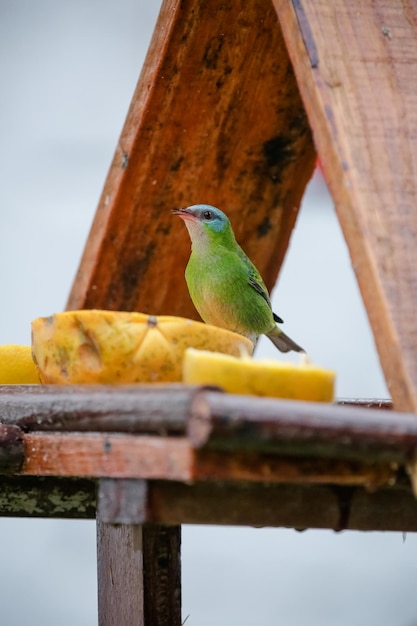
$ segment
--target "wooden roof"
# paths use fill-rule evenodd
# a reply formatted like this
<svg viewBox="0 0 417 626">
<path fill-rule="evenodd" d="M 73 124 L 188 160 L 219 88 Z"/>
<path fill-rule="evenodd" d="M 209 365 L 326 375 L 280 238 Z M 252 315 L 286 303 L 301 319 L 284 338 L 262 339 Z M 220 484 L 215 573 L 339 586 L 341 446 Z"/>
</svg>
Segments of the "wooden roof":
<svg viewBox="0 0 417 626">
<path fill-rule="evenodd" d="M 68 304 L 68 308 L 104 308 L 196 316 L 182 276 L 189 252 L 189 241 L 170 213 L 171 208 L 201 202 L 213 203 L 229 213 L 238 238 L 271 287 L 276 279 L 297 214 L 297 209 L 316 160 L 310 126 L 346 239 L 376 342 L 388 386 L 397 409 L 417 410 L 417 323 L 415 314 L 417 295 L 417 221 L 415 217 L 417 168 L 417 71 L 416 6 L 412 1 L 366 4 L 342 0 L 307 3 L 274 0 L 274 5 L 256 0 L 244 3 L 165 0 L 110 170 Z"/>
</svg>

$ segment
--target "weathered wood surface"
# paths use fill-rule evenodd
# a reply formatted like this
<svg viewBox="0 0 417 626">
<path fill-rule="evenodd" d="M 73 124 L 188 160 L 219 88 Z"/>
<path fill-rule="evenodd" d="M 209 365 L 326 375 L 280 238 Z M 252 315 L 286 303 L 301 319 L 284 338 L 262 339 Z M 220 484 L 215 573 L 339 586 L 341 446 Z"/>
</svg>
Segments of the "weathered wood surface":
<svg viewBox="0 0 417 626">
<path fill-rule="evenodd" d="M 86 434 L 80 435 L 32 435 L 24 435 L 28 454 L 22 469 L 22 476 L 93 477 L 97 478 L 106 477 L 114 479 L 163 479 L 169 481 L 207 481 L 220 480 L 232 482 L 257 482 L 307 484 L 357 485 L 375 489 L 385 485 L 394 485 L 409 471 L 414 467 L 412 458 L 400 464 L 394 461 L 381 462 L 364 452 L 360 460 L 328 458 L 313 458 L 262 453 L 254 451 L 227 451 L 206 449 L 194 451 L 186 441 L 181 439 L 169 440 L 162 438 L 138 437 L 114 435 L 103 436 Z M 113 504 L 116 508 L 120 505 L 118 499 L 129 501 L 129 493 L 116 494 Z M 107 500 L 112 501 L 111 492 L 107 492 Z"/>
<path fill-rule="evenodd" d="M 75 519 L 94 519 L 96 514 L 96 486 L 94 480 L 83 478 L 67 478 L 28 476 L 2 476 L 0 478 L 0 516 L 21 517 L 37 517 Z"/>
<path fill-rule="evenodd" d="M 204 449 L 195 451 L 186 439 L 114 434 L 60 434 L 30 433 L 23 436 L 26 453 L 21 472 L 21 476 L 43 476 L 124 479 L 140 479 L 176 481 L 201 481 L 212 480 L 292 483 L 305 484 L 361 485 L 367 487 L 395 484 L 405 469 L 412 466 L 413 456 L 403 458 L 402 465 L 386 456 L 383 463 L 378 457 L 363 449 L 361 458 L 354 450 L 351 454 L 353 459 L 346 458 L 342 460 L 332 457 L 285 456 L 274 453 L 259 452 L 243 444 L 243 450 L 226 450 L 228 445 L 216 443 L 219 449 Z M 117 492 L 114 497 L 128 500 L 130 495 Z M 112 499 L 109 491 L 107 498 Z"/>
<path fill-rule="evenodd" d="M 287 457 L 274 454 L 261 454 L 252 451 L 240 452 L 227 452 L 219 450 L 204 449 L 193 454 L 193 464 L 191 472 L 193 480 L 202 482 L 207 481 L 250 482 L 286 483 L 290 484 L 313 485 L 325 484 L 330 485 L 354 485 L 361 486 L 367 489 L 376 489 L 382 486 L 393 485 L 402 480 L 404 473 L 404 466 L 399 466 L 394 463 L 375 463 L 368 459 L 363 462 L 334 459 L 323 459 L 299 457 Z"/>
<path fill-rule="evenodd" d="M 81 386 L 32 386 L 16 392 L 13 386 L 0 388 L 0 428 L 12 429 L 18 439 L 4 438 L 2 448 L 4 459 L 7 451 L 10 466 L 0 466 L 0 472 L 21 471 L 24 475 L 110 477 L 179 480 L 200 479 L 199 472 L 208 459 L 194 454 L 192 447 L 227 452 L 218 463 L 220 475 L 224 478 L 261 480 L 274 476 L 274 480 L 290 480 L 296 475 L 298 481 L 313 482 L 328 477 L 329 482 L 340 483 L 344 475 L 347 482 L 364 484 L 370 464 L 387 465 L 394 463 L 405 466 L 413 463 L 417 446 L 417 419 L 413 414 L 397 413 L 390 410 L 370 410 L 372 406 L 391 406 L 381 401 L 366 401 L 365 406 L 342 406 L 224 394 L 209 388 L 173 385 L 140 385 L 124 387 L 104 386 L 91 387 Z M 348 470 L 340 471 L 343 459 L 347 461 Z M 351 461 L 357 462 L 357 476 L 350 465 Z M 20 457 L 16 460 L 16 440 L 20 447 Z M 281 457 L 294 457 L 290 463 Z M 330 458 L 328 465 L 319 462 Z"/>
<path fill-rule="evenodd" d="M 10 474 L 18 472 L 22 465 L 24 458 L 23 433 L 20 428 L 14 425 L 4 424 L 0 424 L 0 473 Z"/>
<path fill-rule="evenodd" d="M 365 3 L 360 0 L 314 0 L 272 0 L 278 14 L 323 167 L 336 207 L 371 324 L 388 386 L 396 409 L 417 412 L 417 222 L 415 210 L 417 203 L 417 51 L 417 6 L 414 0 L 381 0 Z"/>
<path fill-rule="evenodd" d="M 406 465 L 414 460 L 417 443 L 417 419 L 414 414 L 396 413 L 391 410 L 373 410 L 368 407 L 384 405 L 384 402 L 367 401 L 365 406 L 348 406 L 345 399 L 343 406 L 224 394 L 209 388 L 188 386 L 140 386 L 109 387 L 34 386 L 18 393 L 12 387 L 0 389 L 0 428 L 15 429 L 25 452 L 22 474 L 48 475 L 129 477 L 179 479 L 189 479 L 193 456 L 192 447 L 230 451 L 229 468 L 234 464 L 233 456 L 248 451 L 256 452 L 261 462 L 262 455 L 279 455 L 317 459 L 349 460 L 365 463 L 396 463 Z M 12 455 L 16 441 L 3 440 L 3 453 L 9 444 Z"/>
<path fill-rule="evenodd" d="M 153 524 L 142 526 L 144 562 L 144 605 L 145 625 L 168 626 L 182 623 L 181 614 L 181 528 L 177 526 L 162 526 Z"/>
<path fill-rule="evenodd" d="M 317 528 L 417 532 L 417 501 L 406 482 L 370 491 L 359 486 L 339 485 L 311 485 L 274 483 L 209 481 L 190 484 L 162 481 L 150 481 L 147 486 L 146 518 L 149 522 L 169 525 L 179 523 L 245 525 L 302 528 Z M 0 515 L 7 516 L 94 519 L 96 510 L 95 480 L 1 476 L 0 481 Z M 132 524 L 115 525 L 100 523 L 109 535 L 116 533 L 116 529 L 126 528 L 125 539 L 132 548 L 131 558 L 137 558 L 132 536 L 136 534 L 134 503 L 130 502 L 124 518 L 130 511 Z M 108 576 L 117 574 L 101 560 L 100 571 L 104 578 L 101 582 L 101 593 L 105 602 L 106 590 L 112 589 L 108 602 L 116 603 L 115 593 L 118 587 L 112 587 Z M 104 512 L 109 520 L 115 508 L 106 508 Z M 136 574 L 141 570 L 138 558 Z M 113 521 L 118 524 L 119 511 Z M 107 602 L 106 609 L 100 609 L 104 614 L 109 609 Z M 98 558 L 104 559 L 102 551 Z"/>
<path fill-rule="evenodd" d="M 97 519 L 102 522 L 108 523 L 125 524 L 142 524 L 146 522 L 148 517 L 147 505 L 148 503 L 148 484 L 147 480 L 131 478 L 125 479 L 101 478 L 98 482 L 97 511 Z"/>
<path fill-rule="evenodd" d="M 304 402 L 215 393 L 208 391 L 201 395 L 201 412 L 195 412 L 191 415 L 188 431 L 191 442 L 197 447 L 206 445 L 213 448 L 233 451 L 252 450 L 310 457 L 340 459 L 347 458 L 352 460 L 407 463 L 413 459 L 417 448 L 417 416 L 411 413 L 396 413 L 390 410 L 363 408 L 359 406 L 340 406 L 322 403 Z"/>
<path fill-rule="evenodd" d="M 149 626 L 144 617 L 143 562 L 143 530 L 141 526 L 133 524 L 108 524 L 97 521 L 97 551 L 98 573 L 98 621 L 100 626 L 114 626 L 118 623 L 122 626 Z"/>
<path fill-rule="evenodd" d="M 159 482 L 151 484 L 149 492 L 149 509 L 154 521 L 166 524 L 184 523 L 199 524 L 216 524 L 283 527 L 302 529 L 307 528 L 317 528 L 363 530 L 417 531 L 417 501 L 409 488 L 387 488 L 371 492 L 358 487 L 321 485 L 316 486 L 257 483 L 199 483 L 192 485 Z"/>
<path fill-rule="evenodd" d="M 98 537 L 99 615 L 99 625 L 111 626 L 115 624 L 164 626 L 181 624 L 181 601 L 180 556 L 181 534 L 178 526 L 138 525 L 138 519 L 145 523 L 148 512 L 147 485 L 142 481 L 107 481 L 100 481 L 99 493 L 104 500 L 98 511 L 97 527 Z M 115 510 L 113 501 L 117 501 L 123 492 L 123 521 L 120 516 L 121 509 Z M 105 523 L 100 511 L 109 519 L 113 523 Z"/>
<path fill-rule="evenodd" d="M 269 287 L 273 285 L 285 253 L 305 186 L 314 170 L 315 154 L 309 127 L 272 3 L 259 0 L 243 3 L 236 0 L 201 2 L 190 0 L 165 0 L 104 188 L 93 225 L 70 297 L 67 308 L 98 308 L 136 310 L 157 314 L 175 314 L 196 317 L 183 279 L 190 248 L 189 238 L 182 224 L 170 214 L 170 209 L 202 202 L 214 204 L 226 211 L 231 218 L 238 240 L 257 265 Z"/>
<path fill-rule="evenodd" d="M 80 433 L 71 434 L 31 433 L 24 435 L 25 458 L 21 470 L 22 475 L 103 477 L 124 478 L 135 477 L 153 479 L 159 478 L 169 480 L 187 480 L 191 479 L 192 450 L 186 438 L 166 438 L 147 436 L 137 436 L 118 434 Z"/>
<path fill-rule="evenodd" d="M 208 387 L 198 387 L 173 384 L 161 384 L 143 385 L 136 385 L 27 385 L 23 386 L 9 385 L 0 386 L 0 423 L 18 426 L 27 432 L 34 431 L 104 432 L 145 433 L 164 435 L 184 435 L 190 415 L 200 407 L 199 395 Z"/>
</svg>

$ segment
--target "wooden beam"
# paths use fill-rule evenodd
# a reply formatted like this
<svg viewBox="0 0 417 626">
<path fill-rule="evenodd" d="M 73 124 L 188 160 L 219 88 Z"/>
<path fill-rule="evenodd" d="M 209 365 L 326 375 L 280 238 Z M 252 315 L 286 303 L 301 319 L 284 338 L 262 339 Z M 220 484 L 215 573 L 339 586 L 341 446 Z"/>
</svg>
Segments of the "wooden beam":
<svg viewBox="0 0 417 626">
<path fill-rule="evenodd" d="M 406 481 L 374 490 L 350 485 L 329 485 L 259 482 L 221 482 L 211 480 L 194 484 L 160 481 L 150 481 L 147 487 L 146 516 L 148 522 L 165 525 L 185 523 L 265 526 L 301 528 L 317 528 L 413 532 L 417 531 L 417 501 Z M 95 481 L 84 479 L 21 477 L 1 476 L 0 481 L 0 515 L 8 516 L 94 519 L 96 510 Z M 101 522 L 111 536 L 117 534 L 116 529 L 127 529 L 126 539 L 132 547 L 132 559 L 135 555 L 133 536 L 138 537 L 136 502 L 129 501 L 129 510 L 132 517 L 124 516 L 125 524 L 117 524 L 120 514 L 116 511 L 114 521 L 117 525 Z M 102 561 L 100 572 L 105 577 L 109 577 L 111 572 Z M 114 508 L 106 507 L 103 511 L 109 521 Z M 116 602 L 115 587 L 111 592 L 109 602 Z M 100 584 L 111 585 L 111 580 L 107 579 Z M 107 595 L 101 586 L 103 601 Z M 134 571 L 131 576 L 138 582 Z"/>
<path fill-rule="evenodd" d="M 104 477 L 123 478 L 135 477 L 144 478 L 163 478 L 169 480 L 187 480 L 191 479 L 192 450 L 186 438 L 166 438 L 147 436 L 137 436 L 118 434 L 81 433 L 71 434 L 31 433 L 24 435 L 25 458 L 21 471 L 23 475 Z"/>
<path fill-rule="evenodd" d="M 250 450 L 262 454 L 268 453 L 297 456 L 406 464 L 413 459 L 417 443 L 417 419 L 414 414 L 407 414 L 381 409 L 371 411 L 371 407 L 390 407 L 390 403 L 374 400 L 349 403 L 346 399 L 338 405 L 303 402 L 220 393 L 213 388 L 173 385 L 101 386 L 26 386 L 21 392 L 13 386 L 0 386 L 0 427 L 15 429 L 26 450 L 23 473 L 103 476 L 103 468 L 113 476 L 120 470 L 120 477 L 130 475 L 155 478 L 153 471 L 165 472 L 163 458 L 173 454 L 191 455 L 191 446 L 239 452 Z M 170 468 L 182 474 L 189 460 L 177 461 Z M 154 469 L 146 465 L 142 457 L 146 451 L 155 461 Z M 166 479 L 174 479 L 173 475 L 166 474 Z M 137 439 L 128 434 L 143 435 Z M 4 450 L 9 440 L 2 441 Z M 76 454 L 80 455 L 75 467 Z"/>
<path fill-rule="evenodd" d="M 133 479 L 180 481 L 186 482 L 211 480 L 267 482 L 309 484 L 360 485 L 371 488 L 395 484 L 403 468 L 409 466 L 392 461 L 379 462 L 369 454 L 363 454 L 362 460 L 290 456 L 258 452 L 252 449 L 223 451 L 228 445 L 220 445 L 220 450 L 205 449 L 194 451 L 189 442 L 183 438 L 167 438 L 113 434 L 51 434 L 37 433 L 24 435 L 25 459 L 21 471 L 21 476 L 42 476 Z M 122 494 L 118 492 L 114 499 L 119 500 Z M 123 500 L 129 498 L 127 493 Z M 107 500 L 112 501 L 109 494 Z"/>
<path fill-rule="evenodd" d="M 142 626 L 153 625 L 157 626 L 181 624 L 180 544 L 181 536 L 176 527 L 145 526 L 122 524 L 118 525 L 108 524 L 98 521 L 97 525 L 98 533 L 99 609 L 99 626 L 129 625 Z M 143 580 L 144 586 L 138 583 Z"/>
<path fill-rule="evenodd" d="M 142 526 L 144 558 L 144 604 L 145 624 L 160 626 L 182 624 L 181 613 L 181 601 L 182 597 L 181 590 L 181 526 L 149 525 Z"/>
<path fill-rule="evenodd" d="M 259 452 L 274 452 L 278 454 L 323 458 L 344 459 L 378 462 L 408 463 L 414 459 L 417 447 L 417 418 L 415 414 L 397 413 L 390 410 L 374 410 L 357 406 L 337 406 L 329 404 L 213 393 L 208 391 L 201 395 L 201 412 L 195 412 L 190 418 L 188 431 L 191 442 L 197 447 L 206 446 L 217 449 L 230 451 L 255 450 Z"/>
<path fill-rule="evenodd" d="M 2 476 L 0 478 L 0 515 L 10 517 L 36 517 L 74 519 L 94 519 L 96 514 L 96 486 L 94 480 L 83 478 L 67 478 L 28 476 Z"/>
<path fill-rule="evenodd" d="M 189 239 L 182 224 L 170 215 L 170 209 L 202 202 L 220 206 L 231 218 L 238 240 L 257 265 L 269 287 L 273 285 L 285 253 L 305 187 L 313 171 L 316 158 L 309 127 L 276 15 L 271 4 L 258 0 L 242 4 L 236 0 L 218 0 L 197 3 L 193 0 L 165 0 L 104 188 L 79 270 L 66 308 L 98 308 L 136 310 L 157 314 L 174 314 L 196 317 L 184 280 L 184 271 L 190 249 Z"/>
<path fill-rule="evenodd" d="M 254 451 L 238 452 L 227 452 L 219 450 L 204 449 L 194 453 L 192 472 L 193 480 L 198 481 L 259 482 L 311 485 L 325 484 L 330 485 L 356 485 L 371 489 L 376 489 L 388 485 L 394 485 L 403 478 L 404 468 L 394 463 L 376 463 L 369 460 L 365 462 L 359 462 L 335 459 L 323 459 L 299 457 L 287 457 L 274 454 L 260 454 Z"/>
<path fill-rule="evenodd" d="M 0 473 L 9 473 L 11 474 L 19 471 L 23 462 L 24 457 L 23 436 L 21 429 L 18 426 L 10 424 L 0 424 Z"/>
<path fill-rule="evenodd" d="M 396 409 L 417 412 L 417 222 L 415 215 L 417 196 L 417 72 L 411 70 L 417 66 L 417 6 L 413 0 L 394 2 L 383 0 L 365 3 L 360 0 L 319 0 L 312 2 L 300 0 L 273 0 L 300 88 L 325 174 L 351 255 L 352 261 L 372 327 L 386 380 Z"/>
<path fill-rule="evenodd" d="M 113 626 L 117 624 L 124 626 L 148 626 L 144 613 L 144 597 L 142 580 L 144 576 L 143 567 L 143 530 L 141 526 L 132 524 L 125 524 L 117 525 L 98 522 L 97 527 L 98 596 L 98 621 L 100 626 Z"/>
<path fill-rule="evenodd" d="M 216 524 L 283 527 L 300 529 L 309 528 L 326 528 L 336 530 L 377 530 L 411 532 L 417 531 L 417 502 L 410 488 L 386 488 L 373 492 L 357 487 L 320 485 L 316 486 L 257 483 L 223 483 L 209 482 L 192 485 L 156 482 L 149 485 L 149 514 L 152 521 L 167 524 L 185 523 L 196 524 Z"/>
<path fill-rule="evenodd" d="M 101 478 L 98 482 L 97 518 L 100 522 L 118 524 L 144 524 L 147 520 L 147 508 L 148 486 L 147 481 L 139 478 L 133 479 L 125 479 Z"/>
<path fill-rule="evenodd" d="M 368 406 L 380 406 L 381 402 L 367 401 L 365 406 L 340 406 L 225 394 L 205 388 L 173 386 L 140 386 L 124 388 L 114 387 L 81 387 L 29 387 L 21 394 L 5 387 L 0 390 L 0 427 L 16 431 L 21 450 L 18 465 L 0 467 L 3 473 L 21 471 L 22 475 L 71 476 L 181 480 L 216 478 L 216 473 L 226 480 L 266 480 L 308 483 L 325 481 L 336 484 L 383 484 L 395 481 L 396 467 L 414 468 L 417 443 L 417 420 L 413 414 L 396 413 L 390 410 L 371 410 Z M 15 453 L 15 441 L 3 440 L 3 455 Z"/>
<path fill-rule="evenodd" d="M 18 426 L 27 432 L 39 431 L 70 432 L 102 432 L 147 433 L 155 435 L 185 435 L 189 416 L 200 408 L 201 402 L 199 397 L 207 388 L 173 384 L 99 385 L 22 385 L 0 385 L 0 422 L 6 425 Z"/>
</svg>

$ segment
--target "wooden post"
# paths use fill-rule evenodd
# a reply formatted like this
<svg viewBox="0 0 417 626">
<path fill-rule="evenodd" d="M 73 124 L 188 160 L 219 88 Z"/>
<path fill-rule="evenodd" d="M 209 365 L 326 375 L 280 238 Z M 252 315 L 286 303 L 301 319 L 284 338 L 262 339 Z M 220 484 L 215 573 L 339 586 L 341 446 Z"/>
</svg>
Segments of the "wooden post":
<svg viewBox="0 0 417 626">
<path fill-rule="evenodd" d="M 142 480 L 124 480 L 102 479 L 99 484 L 97 522 L 99 597 L 99 625 L 112 626 L 116 624 L 134 624 L 139 626 L 181 623 L 180 534 L 178 526 L 168 527 L 156 525 L 141 525 L 146 520 L 147 510 L 147 483 Z"/>
<path fill-rule="evenodd" d="M 97 521 L 97 552 L 98 574 L 98 614 L 100 626 L 113 626 L 117 624 L 126 625 L 145 626 L 143 599 L 143 552 L 142 527 L 134 524 L 113 525 Z"/>
<path fill-rule="evenodd" d="M 309 118 L 327 181 L 333 197 L 371 324 L 388 386 L 397 410 L 417 412 L 417 218 L 417 50 L 417 6 L 414 0 L 363 2 L 359 0 L 273 0 L 275 5 Z"/>
</svg>

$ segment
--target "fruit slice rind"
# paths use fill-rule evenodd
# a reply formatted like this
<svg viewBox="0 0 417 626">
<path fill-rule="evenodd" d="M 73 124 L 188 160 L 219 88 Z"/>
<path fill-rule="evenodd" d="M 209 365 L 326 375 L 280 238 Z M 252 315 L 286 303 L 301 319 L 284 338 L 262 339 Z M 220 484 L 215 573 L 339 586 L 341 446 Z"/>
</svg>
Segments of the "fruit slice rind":
<svg viewBox="0 0 417 626">
<path fill-rule="evenodd" d="M 291 363 L 272 360 L 262 360 L 256 361 L 250 358 L 237 358 L 233 356 L 212 352 L 208 352 L 189 348 L 185 350 L 183 361 L 183 382 L 187 384 L 204 384 L 221 386 L 228 393 L 245 394 L 299 400 L 323 402 L 333 402 L 334 395 L 335 372 L 318 367 L 310 363 L 303 361 L 298 366 Z"/>
<path fill-rule="evenodd" d="M 46 318 L 38 318 L 32 322 L 32 352 L 42 382 L 52 384 L 80 384 L 97 383 L 110 384 L 144 382 L 179 382 L 181 378 L 181 366 L 184 349 L 191 347 L 239 355 L 239 345 L 244 344 L 247 350 L 252 353 L 253 345 L 249 340 L 236 333 L 184 318 L 169 316 L 154 316 L 133 312 L 102 311 L 93 309 L 57 313 Z"/>
</svg>

